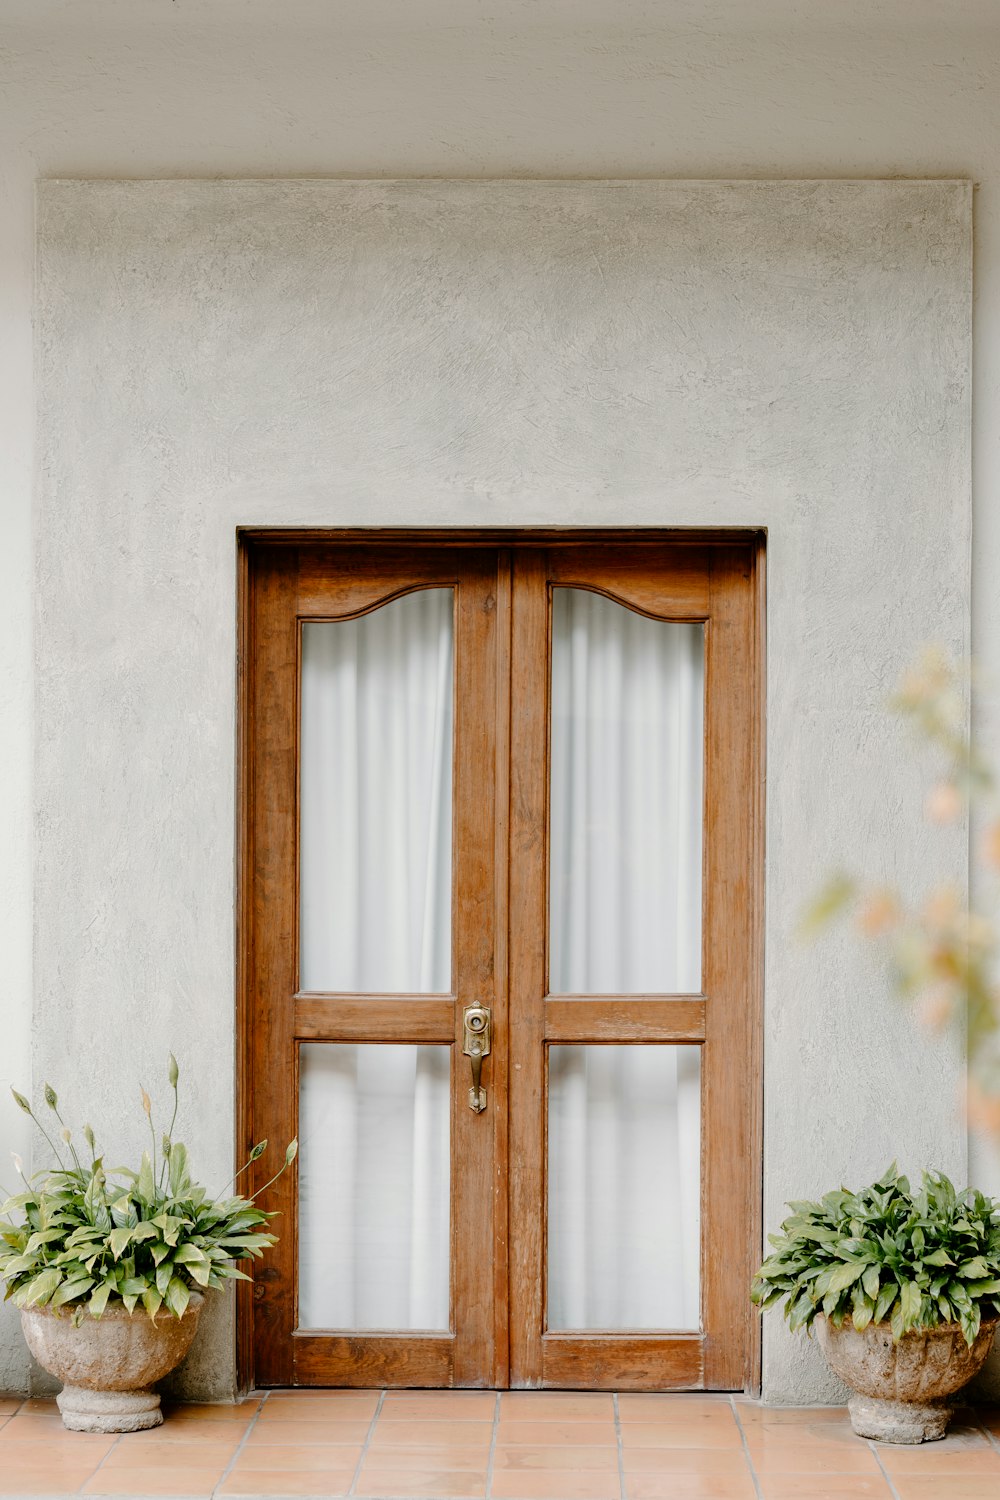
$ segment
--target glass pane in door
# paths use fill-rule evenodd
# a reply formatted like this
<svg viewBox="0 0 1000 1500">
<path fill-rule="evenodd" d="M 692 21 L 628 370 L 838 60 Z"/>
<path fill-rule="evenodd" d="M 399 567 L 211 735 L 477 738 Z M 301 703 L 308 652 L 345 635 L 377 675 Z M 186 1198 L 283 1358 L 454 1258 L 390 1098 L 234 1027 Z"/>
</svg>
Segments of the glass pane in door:
<svg viewBox="0 0 1000 1500">
<path fill-rule="evenodd" d="M 553 993 L 697 993 L 701 986 L 704 669 L 704 626 L 650 619 L 587 589 L 557 588 L 553 591 L 552 636 L 549 989 Z"/>
<path fill-rule="evenodd" d="M 447 1330 L 449 1326 L 450 1204 L 450 1047 L 442 1045 L 304 1043 L 299 1048 L 299 1328 L 308 1329 L 393 1330 Z"/>
<path fill-rule="evenodd" d="M 451 986 L 451 831 L 453 710 L 453 589 L 441 588 L 413 592 L 354 620 L 305 622 L 302 629 L 300 791 L 300 987 L 307 991 L 448 993 Z"/>
<path fill-rule="evenodd" d="M 551 1045 L 548 1069 L 548 1262 L 547 1325 L 550 1330 L 696 1330 L 700 1325 L 700 1047 L 689 1044 L 585 1045 Z"/>
</svg>

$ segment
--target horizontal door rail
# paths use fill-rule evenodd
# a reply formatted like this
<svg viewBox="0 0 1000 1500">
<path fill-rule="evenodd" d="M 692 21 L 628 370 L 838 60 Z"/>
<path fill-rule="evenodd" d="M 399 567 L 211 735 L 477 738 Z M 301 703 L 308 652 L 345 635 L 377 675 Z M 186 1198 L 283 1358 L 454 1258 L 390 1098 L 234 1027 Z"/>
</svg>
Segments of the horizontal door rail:
<svg viewBox="0 0 1000 1500">
<path fill-rule="evenodd" d="M 543 1010 L 543 1038 L 549 1042 L 705 1042 L 705 1001 L 703 997 L 660 998 L 600 996 L 595 998 L 553 997 L 546 999 Z"/>
<path fill-rule="evenodd" d="M 328 1335 L 321 1331 L 297 1330 L 292 1334 L 293 1380 L 294 1385 L 310 1385 L 370 1388 L 389 1385 L 400 1387 L 447 1386 L 452 1384 L 455 1340 L 453 1334 L 376 1334 L 361 1332 Z"/>
<path fill-rule="evenodd" d="M 295 1040 L 384 1043 L 403 1042 L 414 1043 L 453 1042 L 455 1038 L 455 1001 L 452 997 L 403 995 L 310 995 L 295 996 L 293 1026 Z"/>
<path fill-rule="evenodd" d="M 704 1335 L 700 1333 L 679 1334 L 599 1333 L 550 1333 L 543 1334 L 541 1342 L 543 1385 L 549 1388 L 642 1390 L 702 1388 L 704 1376 Z"/>
</svg>

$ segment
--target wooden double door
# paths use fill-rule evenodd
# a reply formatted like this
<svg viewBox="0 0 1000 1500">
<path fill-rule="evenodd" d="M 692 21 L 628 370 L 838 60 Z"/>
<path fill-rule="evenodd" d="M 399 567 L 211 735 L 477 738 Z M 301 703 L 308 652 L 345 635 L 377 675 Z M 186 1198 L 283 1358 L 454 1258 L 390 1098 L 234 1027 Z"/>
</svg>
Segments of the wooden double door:
<svg viewBox="0 0 1000 1500">
<path fill-rule="evenodd" d="M 760 1154 L 759 909 L 761 556 L 755 538 L 585 535 L 245 536 L 242 689 L 242 1141 L 300 1139 L 299 1164 L 267 1192 L 280 1239 L 242 1298 L 238 1328 L 244 1375 L 260 1385 L 735 1389 L 754 1386 L 758 1341 L 746 1294 L 759 1243 Z"/>
</svg>

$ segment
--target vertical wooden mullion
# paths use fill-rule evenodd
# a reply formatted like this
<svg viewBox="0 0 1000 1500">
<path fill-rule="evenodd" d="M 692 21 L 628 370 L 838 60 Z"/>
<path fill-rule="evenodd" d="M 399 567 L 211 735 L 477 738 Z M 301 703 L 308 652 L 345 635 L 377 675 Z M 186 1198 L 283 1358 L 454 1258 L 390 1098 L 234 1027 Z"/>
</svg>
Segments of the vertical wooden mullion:
<svg viewBox="0 0 1000 1500">
<path fill-rule="evenodd" d="M 284 1148 L 283 1135 L 296 1118 L 293 996 L 296 988 L 296 858 L 295 801 L 297 746 L 297 552 L 289 548 L 271 556 L 257 568 L 254 584 L 255 636 L 252 805 L 254 830 L 250 904 L 255 953 L 249 980 L 254 1025 L 251 1107 L 254 1134 L 267 1135 L 273 1145 L 255 1171 L 257 1184 L 273 1173 L 275 1154 Z M 254 1275 L 255 1379 L 262 1384 L 291 1384 L 294 1376 L 292 1342 L 296 1264 L 296 1172 L 285 1173 L 268 1191 L 267 1209 L 279 1212 L 282 1230 L 277 1243 Z"/>
<path fill-rule="evenodd" d="M 547 720 L 549 628 L 545 552 L 526 549 L 515 557 L 511 676 L 510 977 L 511 1114 L 510 1119 L 510 1382 L 514 1387 L 542 1384 L 542 1333 L 544 1313 L 545 1132 L 544 999 L 546 986 L 547 828 Z"/>
<path fill-rule="evenodd" d="M 455 1034 L 452 1075 L 453 1169 L 452 1176 L 452 1211 L 456 1237 L 453 1259 L 453 1289 L 455 1346 L 453 1384 L 487 1386 L 493 1375 L 495 1332 L 493 1257 L 494 1145 L 497 1112 L 505 1097 L 496 1079 L 503 1076 L 503 1030 L 496 1025 L 495 901 L 496 897 L 495 845 L 497 729 L 497 566 L 494 552 L 471 555 L 461 570 L 456 608 L 453 872 Z M 492 1050 L 483 1070 L 488 1103 L 484 1113 L 475 1115 L 467 1105 L 472 1066 L 463 1053 L 464 1007 L 475 1002 L 495 1011 Z"/>
<path fill-rule="evenodd" d="M 758 1245 L 752 1229 L 759 1221 L 759 1030 L 753 930 L 757 904 L 754 826 L 755 682 L 750 550 L 720 548 L 711 561 L 711 610 L 706 641 L 706 813 L 705 946 L 706 1040 L 703 1055 L 703 1244 L 704 1380 L 707 1388 L 738 1389 L 749 1381 L 756 1325 L 747 1292 Z"/>
<path fill-rule="evenodd" d="M 509 904 L 510 774 L 512 576 L 511 552 L 505 548 L 496 555 L 496 751 L 494 857 L 495 880 L 493 1013 L 495 1042 L 491 1075 L 493 1090 L 492 1118 L 493 1132 L 493 1302 L 494 1324 L 491 1384 L 497 1388 L 507 1388 L 510 1378 L 509 1225 L 508 1176 L 509 1172 L 510 1028 L 509 985 Z"/>
</svg>

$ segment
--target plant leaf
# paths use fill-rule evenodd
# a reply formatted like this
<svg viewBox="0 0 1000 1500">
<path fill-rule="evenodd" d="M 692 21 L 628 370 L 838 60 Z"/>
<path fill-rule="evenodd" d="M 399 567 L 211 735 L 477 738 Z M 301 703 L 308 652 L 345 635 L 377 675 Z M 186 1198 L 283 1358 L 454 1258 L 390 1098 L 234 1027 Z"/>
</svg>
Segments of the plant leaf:
<svg viewBox="0 0 1000 1500">
<path fill-rule="evenodd" d="M 60 1286 L 52 1298 L 49 1305 L 55 1307 L 80 1298 L 94 1285 L 94 1278 L 90 1276 L 67 1282 Z"/>
<path fill-rule="evenodd" d="M 908 1281 L 902 1284 L 900 1291 L 900 1303 L 902 1311 L 902 1320 L 904 1332 L 909 1330 L 913 1325 L 920 1312 L 922 1299 L 919 1287 L 912 1281 Z"/>
<path fill-rule="evenodd" d="M 111 1230 L 109 1240 L 112 1253 L 115 1259 L 119 1259 L 131 1240 L 133 1232 L 129 1226 L 116 1228 Z"/>
<path fill-rule="evenodd" d="M 62 1274 L 58 1269 L 48 1268 L 30 1282 L 25 1290 L 24 1300 L 20 1305 L 27 1307 L 43 1305 L 49 1300 L 62 1280 Z"/>
<path fill-rule="evenodd" d="M 152 1202 L 155 1194 L 152 1164 L 149 1153 L 144 1151 L 142 1156 L 140 1170 L 136 1183 L 136 1193 L 142 1201 L 148 1204 Z"/>
<path fill-rule="evenodd" d="M 171 1146 L 169 1174 L 171 1192 L 176 1196 L 181 1192 L 187 1181 L 187 1153 L 186 1148 L 180 1141 Z"/>
<path fill-rule="evenodd" d="M 873 1305 L 870 1300 L 864 1299 L 854 1308 L 852 1319 L 854 1326 L 858 1331 L 863 1331 L 873 1319 Z"/>
<path fill-rule="evenodd" d="M 208 1261 L 208 1257 L 203 1249 L 193 1244 L 188 1243 L 179 1247 L 174 1253 L 173 1259 L 176 1264 L 190 1265 L 203 1263 Z"/>
<path fill-rule="evenodd" d="M 834 1269 L 830 1277 L 827 1288 L 828 1295 L 838 1294 L 852 1285 L 862 1276 L 865 1270 L 865 1263 L 851 1262 L 845 1262 Z"/>
<path fill-rule="evenodd" d="M 159 1291 L 154 1287 L 150 1287 L 143 1293 L 142 1300 L 145 1308 L 148 1313 L 154 1320 L 163 1303 L 163 1299 Z"/>
<path fill-rule="evenodd" d="M 182 1317 L 187 1308 L 190 1297 L 190 1291 L 186 1284 L 178 1277 L 174 1277 L 170 1281 L 165 1294 L 165 1300 L 167 1305 L 178 1318 Z"/>
<path fill-rule="evenodd" d="M 93 1290 L 88 1306 L 91 1316 L 100 1317 L 106 1306 L 113 1289 L 111 1284 L 106 1281 Z"/>
</svg>

